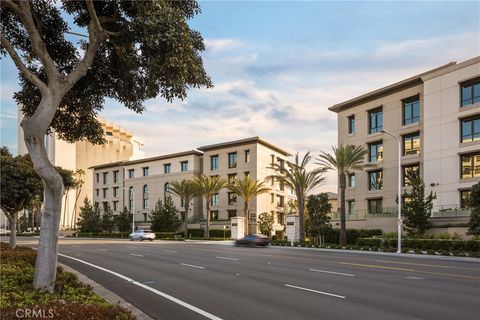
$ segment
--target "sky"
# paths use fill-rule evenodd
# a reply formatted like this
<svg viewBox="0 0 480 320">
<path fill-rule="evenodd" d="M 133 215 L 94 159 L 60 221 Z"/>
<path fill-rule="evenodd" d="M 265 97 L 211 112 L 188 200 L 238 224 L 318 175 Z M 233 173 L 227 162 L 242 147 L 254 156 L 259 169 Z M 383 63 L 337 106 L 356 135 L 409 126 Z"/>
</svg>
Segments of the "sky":
<svg viewBox="0 0 480 320">
<path fill-rule="evenodd" d="M 328 151 L 337 141 L 337 123 L 336 114 L 327 110 L 330 106 L 452 61 L 460 62 L 480 55 L 480 2 L 414 1 L 391 2 L 386 1 L 199 1 L 203 12 L 190 21 L 191 27 L 201 32 L 205 40 L 207 50 L 202 54 L 206 70 L 214 82 L 215 88 L 190 90 L 186 100 L 169 103 L 159 97 L 146 102 L 147 110 L 142 114 L 133 113 L 114 100 L 108 100 L 100 115 L 130 131 L 144 142 L 144 150 L 147 157 L 187 150 L 213 143 L 258 136 L 293 153 Z M 1 130 L 1 143 L 16 152 L 18 127 L 15 102 L 12 97 L 18 86 L 17 71 L 10 58 L 2 57 L 0 68 Z M 318 190 L 336 192 L 336 175 L 332 172 L 327 175 L 327 182 Z"/>
</svg>

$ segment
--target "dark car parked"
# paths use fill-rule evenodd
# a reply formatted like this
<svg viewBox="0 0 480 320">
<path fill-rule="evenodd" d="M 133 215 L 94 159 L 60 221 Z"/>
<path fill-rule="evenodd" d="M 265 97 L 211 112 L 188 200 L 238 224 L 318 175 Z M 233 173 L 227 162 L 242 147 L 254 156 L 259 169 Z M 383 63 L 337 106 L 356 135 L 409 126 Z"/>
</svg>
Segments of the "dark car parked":
<svg viewBox="0 0 480 320">
<path fill-rule="evenodd" d="M 270 239 L 267 236 L 263 235 L 254 234 L 252 235 L 248 235 L 243 238 L 236 240 L 235 243 L 236 246 L 266 246 L 270 243 Z"/>
</svg>

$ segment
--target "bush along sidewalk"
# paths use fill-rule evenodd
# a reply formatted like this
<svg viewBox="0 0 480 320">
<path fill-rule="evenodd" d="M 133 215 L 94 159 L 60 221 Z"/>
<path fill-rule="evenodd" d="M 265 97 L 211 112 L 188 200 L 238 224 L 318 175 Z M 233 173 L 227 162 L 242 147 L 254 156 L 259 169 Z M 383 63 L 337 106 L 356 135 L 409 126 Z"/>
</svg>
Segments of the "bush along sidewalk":
<svg viewBox="0 0 480 320">
<path fill-rule="evenodd" d="M 55 289 L 53 293 L 33 289 L 32 285 L 35 268 L 36 252 L 31 248 L 19 246 L 13 250 L 9 248 L 8 244 L 1 242 L 0 247 L 0 256 L 1 260 L 0 271 L 2 277 L 0 287 L 0 308 L 2 312 L 1 319 L 10 320 L 30 317 L 34 314 L 36 318 L 47 319 L 78 320 L 136 320 L 131 312 L 119 306 L 110 304 L 105 300 L 93 292 L 91 287 L 80 282 L 75 274 L 64 271 L 60 266 L 57 270 L 57 277 L 55 283 Z"/>
</svg>

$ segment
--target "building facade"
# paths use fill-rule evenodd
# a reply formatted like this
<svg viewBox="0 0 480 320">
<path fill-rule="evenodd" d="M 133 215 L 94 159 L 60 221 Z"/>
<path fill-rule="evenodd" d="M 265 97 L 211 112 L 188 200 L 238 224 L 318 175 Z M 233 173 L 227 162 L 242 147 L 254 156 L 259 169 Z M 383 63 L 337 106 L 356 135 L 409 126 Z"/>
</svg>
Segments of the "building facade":
<svg viewBox="0 0 480 320">
<path fill-rule="evenodd" d="M 410 190 L 408 176 L 410 172 L 419 173 L 425 182 L 427 194 L 432 190 L 437 196 L 434 202 L 434 213 L 449 212 L 454 216 L 462 212 L 465 197 L 472 185 L 480 181 L 480 56 L 461 63 L 453 62 L 361 96 L 333 106 L 328 109 L 338 114 L 338 143 L 363 146 L 369 151 L 365 161 L 370 165 L 364 172 L 353 172 L 347 178 L 346 201 L 347 222 L 358 227 L 382 227 L 393 231 L 396 227 L 396 200 L 398 189 L 398 141 L 382 131 L 387 131 L 397 137 L 401 144 L 402 190 Z M 379 218 L 367 222 L 369 216 Z"/>
<path fill-rule="evenodd" d="M 168 184 L 174 181 L 180 181 L 184 179 L 192 179 L 201 175 L 213 176 L 217 175 L 229 181 L 249 175 L 254 179 L 265 182 L 272 190 L 268 193 L 260 195 L 251 201 L 249 221 L 252 227 L 253 232 L 257 232 L 257 218 L 261 213 L 266 212 L 272 214 L 275 220 L 274 231 L 283 234 L 288 192 L 285 187 L 268 177 L 275 173 L 269 168 L 273 162 L 284 163 L 291 154 L 257 137 L 245 139 L 204 146 L 196 150 L 131 161 L 124 161 L 94 166 L 93 198 L 103 210 L 109 205 L 114 213 L 118 213 L 125 207 L 134 212 L 137 225 L 147 227 L 149 223 L 149 214 L 156 202 L 170 195 L 183 219 L 185 215 L 181 199 L 168 193 Z M 243 209 L 244 205 L 242 199 L 225 188 L 211 198 L 211 229 L 222 229 L 230 224 L 230 218 L 244 215 Z M 194 199 L 189 214 L 189 228 L 197 228 L 201 227 L 206 216 L 206 204 L 203 197 L 199 196 Z"/>
</svg>

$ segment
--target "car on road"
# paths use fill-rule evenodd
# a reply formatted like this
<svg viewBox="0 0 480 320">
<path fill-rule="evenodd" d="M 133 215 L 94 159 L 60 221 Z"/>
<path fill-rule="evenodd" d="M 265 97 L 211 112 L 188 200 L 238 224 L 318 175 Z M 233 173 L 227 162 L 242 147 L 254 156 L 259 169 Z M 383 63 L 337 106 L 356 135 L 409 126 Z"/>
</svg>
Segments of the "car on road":
<svg viewBox="0 0 480 320">
<path fill-rule="evenodd" d="M 251 234 L 253 235 L 248 235 L 243 238 L 235 240 L 235 244 L 237 246 L 266 246 L 270 243 L 270 239 L 267 236 L 258 234 Z"/>
<path fill-rule="evenodd" d="M 146 230 L 140 229 L 141 230 L 136 230 L 135 232 L 130 234 L 129 237 L 131 241 L 138 240 L 142 241 L 144 240 L 148 240 L 152 241 L 154 240 L 156 236 L 155 233 L 150 230 Z"/>
</svg>

